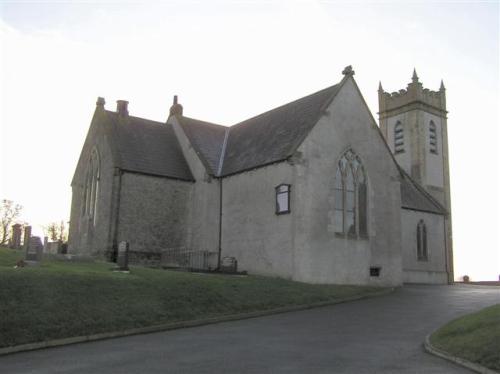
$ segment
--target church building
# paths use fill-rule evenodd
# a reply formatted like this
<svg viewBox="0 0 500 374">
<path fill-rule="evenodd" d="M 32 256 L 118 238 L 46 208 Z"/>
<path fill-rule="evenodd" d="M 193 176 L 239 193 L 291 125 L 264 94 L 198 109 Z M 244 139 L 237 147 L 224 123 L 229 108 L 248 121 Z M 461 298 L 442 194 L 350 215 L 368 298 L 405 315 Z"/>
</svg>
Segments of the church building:
<svg viewBox="0 0 500 374">
<path fill-rule="evenodd" d="M 105 110 L 105 99 L 99 98 L 71 185 L 73 193 L 69 237 L 69 253 L 115 260 L 119 242 L 128 241 L 132 260 L 138 263 L 159 265 L 173 253 L 204 253 L 209 259 L 209 268 L 218 268 L 224 258 L 234 258 L 242 271 L 304 282 L 386 286 L 397 286 L 403 283 L 445 283 L 453 281 L 453 270 L 446 102 L 444 84 L 437 92 L 424 89 L 415 72 L 406 89 L 389 94 L 379 85 L 379 126 L 375 121 L 354 79 L 351 66 L 344 68 L 342 80 L 337 84 L 228 127 L 186 117 L 176 96 L 166 123 L 130 116 L 127 101 L 118 100 L 116 111 Z"/>
</svg>

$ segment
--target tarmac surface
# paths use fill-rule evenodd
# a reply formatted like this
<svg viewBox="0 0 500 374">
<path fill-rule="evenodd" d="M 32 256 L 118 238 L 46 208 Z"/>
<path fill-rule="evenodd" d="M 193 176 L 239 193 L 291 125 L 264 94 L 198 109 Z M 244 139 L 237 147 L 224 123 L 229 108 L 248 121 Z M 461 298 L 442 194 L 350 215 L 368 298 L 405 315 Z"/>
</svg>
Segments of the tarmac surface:
<svg viewBox="0 0 500 374">
<path fill-rule="evenodd" d="M 313 309 L 170 331 L 133 336 L 14 354 L 0 357 L 0 373 L 142 373 L 406 373 L 471 373 L 466 369 L 424 352 L 422 344 L 426 335 L 450 320 L 460 316 L 500 302 L 500 287 L 467 285 L 439 286 L 407 285 L 388 295 Z"/>
</svg>

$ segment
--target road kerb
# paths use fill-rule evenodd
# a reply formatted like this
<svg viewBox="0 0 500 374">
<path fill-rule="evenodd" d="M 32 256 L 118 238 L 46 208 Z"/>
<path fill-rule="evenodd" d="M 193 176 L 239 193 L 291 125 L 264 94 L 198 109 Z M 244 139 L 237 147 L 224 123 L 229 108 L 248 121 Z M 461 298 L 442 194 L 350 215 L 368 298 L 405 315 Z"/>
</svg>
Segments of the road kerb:
<svg viewBox="0 0 500 374">
<path fill-rule="evenodd" d="M 450 354 L 446 352 L 436 348 L 430 343 L 430 336 L 433 334 L 428 334 L 425 339 L 424 346 L 425 350 L 429 353 L 447 360 L 481 374 L 499 374 L 498 372 L 490 369 L 483 366 L 464 359 Z"/>
</svg>

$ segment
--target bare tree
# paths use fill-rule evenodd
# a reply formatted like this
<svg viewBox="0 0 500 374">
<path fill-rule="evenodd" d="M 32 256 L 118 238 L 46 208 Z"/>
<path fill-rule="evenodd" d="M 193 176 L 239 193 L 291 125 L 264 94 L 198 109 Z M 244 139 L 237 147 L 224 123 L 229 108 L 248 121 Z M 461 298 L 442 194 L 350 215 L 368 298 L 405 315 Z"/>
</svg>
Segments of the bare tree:
<svg viewBox="0 0 500 374">
<path fill-rule="evenodd" d="M 2 199 L 0 207 L 0 220 L 1 218 L 0 227 L 0 245 L 7 245 L 10 235 L 10 229 L 12 224 L 19 216 L 22 210 L 22 206 L 13 202 L 12 200 Z"/>
<path fill-rule="evenodd" d="M 45 226 L 45 229 L 47 233 L 47 235 L 51 241 L 56 241 L 58 240 L 59 228 L 58 224 L 56 222 L 52 222 Z"/>
<path fill-rule="evenodd" d="M 67 229 L 65 225 L 64 220 L 61 220 L 59 228 L 59 241 L 64 242 L 68 241 L 67 240 L 68 234 Z"/>
<path fill-rule="evenodd" d="M 60 223 L 54 222 L 52 222 L 47 225 L 43 227 L 46 234 L 49 238 L 52 241 L 56 241 L 65 242 L 67 239 L 67 230 L 63 219 L 62 221 L 61 219 Z"/>
</svg>

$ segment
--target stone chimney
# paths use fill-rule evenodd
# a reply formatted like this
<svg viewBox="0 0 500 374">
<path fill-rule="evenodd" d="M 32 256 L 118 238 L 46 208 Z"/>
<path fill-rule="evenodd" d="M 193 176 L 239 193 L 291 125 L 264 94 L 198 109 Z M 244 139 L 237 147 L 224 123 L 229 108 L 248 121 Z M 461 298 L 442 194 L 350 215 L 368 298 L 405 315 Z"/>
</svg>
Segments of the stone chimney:
<svg viewBox="0 0 500 374">
<path fill-rule="evenodd" d="M 119 115 L 120 116 L 128 116 L 129 112 L 128 111 L 128 101 L 124 100 L 117 100 L 117 107 L 116 111 Z"/>
<path fill-rule="evenodd" d="M 105 99 L 102 97 L 98 97 L 96 103 L 96 107 L 103 109 L 104 109 L 105 103 Z"/>
<path fill-rule="evenodd" d="M 179 96 L 175 95 L 173 100 L 173 104 L 170 108 L 170 115 L 178 115 L 182 116 L 183 114 L 183 109 L 182 105 L 178 104 L 178 97 Z"/>
</svg>

